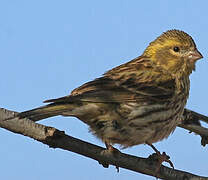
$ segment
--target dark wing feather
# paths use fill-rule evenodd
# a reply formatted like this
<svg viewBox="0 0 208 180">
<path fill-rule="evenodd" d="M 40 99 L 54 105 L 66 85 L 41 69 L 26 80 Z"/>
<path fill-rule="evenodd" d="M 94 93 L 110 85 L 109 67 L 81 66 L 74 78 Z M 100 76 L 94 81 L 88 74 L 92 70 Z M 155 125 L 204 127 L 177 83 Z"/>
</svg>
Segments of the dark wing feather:
<svg viewBox="0 0 208 180">
<path fill-rule="evenodd" d="M 108 77 L 114 80 L 118 86 L 124 87 L 126 89 L 135 93 L 153 96 L 173 94 L 175 91 L 175 80 L 170 73 L 158 66 L 154 64 L 148 59 L 144 57 L 141 56 L 129 62 L 119 66 L 109 71 L 104 74 L 105 77 Z"/>
<path fill-rule="evenodd" d="M 123 102 L 146 101 L 148 99 L 157 101 L 161 101 L 171 99 L 175 92 L 175 80 L 171 76 L 171 75 L 156 67 L 147 59 L 139 57 L 123 65 L 117 67 L 111 70 L 104 74 L 104 77 L 98 78 L 93 81 L 86 83 L 72 91 L 71 95 L 63 97 L 58 99 L 54 99 L 45 101 L 46 102 L 74 102 L 82 101 L 91 102 L 112 102 L 116 103 Z"/>
<path fill-rule="evenodd" d="M 131 101 L 135 101 L 134 94 L 122 87 L 118 87 L 115 83 L 114 80 L 108 79 L 110 78 L 101 77 L 87 83 L 86 83 L 78 88 L 77 88 L 72 91 L 71 95 L 63 97 L 56 99 L 52 99 L 44 101 L 45 102 L 57 102 L 55 103 L 62 102 L 76 102 L 80 101 L 89 102 L 114 102 Z"/>
</svg>

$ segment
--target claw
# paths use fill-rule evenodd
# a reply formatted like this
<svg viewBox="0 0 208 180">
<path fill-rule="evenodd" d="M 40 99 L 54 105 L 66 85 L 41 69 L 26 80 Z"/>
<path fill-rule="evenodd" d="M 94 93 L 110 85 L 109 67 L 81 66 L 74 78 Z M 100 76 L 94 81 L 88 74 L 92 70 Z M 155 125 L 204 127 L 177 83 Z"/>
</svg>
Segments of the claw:
<svg viewBox="0 0 208 180">
<path fill-rule="evenodd" d="M 106 149 L 107 151 L 114 154 L 114 155 L 118 155 L 116 154 L 121 153 L 118 149 L 115 148 L 110 144 L 106 142 L 105 141 Z"/>
<path fill-rule="evenodd" d="M 116 157 L 118 153 L 122 153 L 117 149 L 112 146 L 112 145 L 107 142 L 105 142 L 106 147 L 106 151 L 105 149 L 102 153 L 112 154 Z M 104 166 L 102 167 L 108 168 L 109 166 L 109 164 L 102 162 L 98 162 Z M 115 166 L 117 170 L 118 173 L 119 171 L 119 167 L 117 166 Z"/>
<path fill-rule="evenodd" d="M 155 158 L 158 162 L 158 165 L 157 165 L 155 173 L 156 173 L 156 178 L 158 174 L 161 166 L 162 166 L 162 163 L 165 162 L 169 163 L 169 164 L 174 170 L 174 166 L 173 164 L 170 160 L 170 158 L 164 151 L 162 154 L 151 144 L 147 143 L 151 148 L 152 146 L 152 149 L 156 152 L 151 156 L 154 156 L 154 160 Z"/>
<path fill-rule="evenodd" d="M 107 163 L 98 161 L 98 163 L 102 165 L 104 168 L 108 168 L 109 167 L 109 163 L 108 165 Z"/>
</svg>

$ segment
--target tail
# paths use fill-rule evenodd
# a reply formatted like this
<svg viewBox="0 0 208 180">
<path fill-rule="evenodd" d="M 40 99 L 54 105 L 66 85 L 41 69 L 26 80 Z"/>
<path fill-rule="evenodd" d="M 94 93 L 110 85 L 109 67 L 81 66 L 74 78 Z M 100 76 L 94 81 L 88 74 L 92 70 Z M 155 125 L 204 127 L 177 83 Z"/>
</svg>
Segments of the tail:
<svg viewBox="0 0 208 180">
<path fill-rule="evenodd" d="M 51 103 L 51 104 L 37 108 L 27 111 L 22 112 L 17 115 L 20 118 L 28 118 L 34 121 L 36 121 L 47 118 L 55 116 L 62 115 L 63 112 L 70 112 L 74 107 L 73 103 Z"/>
</svg>

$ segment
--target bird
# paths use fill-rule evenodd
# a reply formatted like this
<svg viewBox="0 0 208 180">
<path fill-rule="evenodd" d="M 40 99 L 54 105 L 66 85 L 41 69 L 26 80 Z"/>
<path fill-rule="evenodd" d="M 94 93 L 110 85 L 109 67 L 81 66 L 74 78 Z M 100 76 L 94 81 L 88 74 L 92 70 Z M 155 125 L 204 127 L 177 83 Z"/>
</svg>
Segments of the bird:
<svg viewBox="0 0 208 180">
<path fill-rule="evenodd" d="M 100 77 L 88 82 L 73 90 L 69 95 L 59 98 L 47 100 L 43 102 L 49 104 L 27 111 L 22 112 L 18 114 L 18 118 L 28 118 L 35 121 L 59 115 L 66 116 L 72 116 L 77 118 L 88 125 L 91 132 L 105 143 L 107 150 L 114 150 L 113 145 L 118 144 L 123 148 L 131 147 L 135 145 L 144 144 L 150 145 L 163 161 L 171 162 L 160 153 L 153 145 L 153 144 L 166 138 L 175 130 L 176 126 L 182 122 L 182 115 L 189 95 L 190 83 L 189 75 L 195 70 L 196 61 L 204 57 L 198 50 L 194 41 L 191 36 L 184 31 L 173 29 L 162 33 L 162 34 L 149 44 L 141 55 L 132 60 L 114 68 L 106 72 Z"/>
</svg>

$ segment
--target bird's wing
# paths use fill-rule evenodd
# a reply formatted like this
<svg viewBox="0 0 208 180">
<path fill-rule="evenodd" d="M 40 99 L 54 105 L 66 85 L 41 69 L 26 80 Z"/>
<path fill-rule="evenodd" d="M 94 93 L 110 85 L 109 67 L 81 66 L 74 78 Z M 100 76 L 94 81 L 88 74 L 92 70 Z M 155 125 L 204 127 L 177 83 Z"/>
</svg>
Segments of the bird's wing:
<svg viewBox="0 0 208 180">
<path fill-rule="evenodd" d="M 137 58 L 127 63 L 117 67 L 105 73 L 103 77 L 95 79 L 95 80 L 88 82 L 72 91 L 71 95 L 56 99 L 48 100 L 44 102 L 71 102 L 75 101 L 98 102 L 116 102 L 114 103 L 123 102 L 127 102 L 143 101 L 148 99 L 157 101 L 161 101 L 166 100 L 170 98 L 174 95 L 175 89 L 175 82 L 173 78 L 172 79 L 169 74 L 165 75 L 163 73 L 160 69 L 156 69 L 152 67 L 151 62 L 142 58 Z"/>
<path fill-rule="evenodd" d="M 125 89 L 125 88 L 117 86 L 114 81 L 114 80 L 108 78 L 102 77 L 86 83 L 79 87 L 73 90 L 69 96 L 62 97 L 57 99 L 52 99 L 44 101 L 45 102 L 54 102 L 58 103 L 59 102 L 61 103 L 65 101 L 66 102 L 76 102 L 80 101 L 91 102 L 112 102 L 131 101 L 135 101 L 134 96 L 134 94 Z"/>
<path fill-rule="evenodd" d="M 175 79 L 170 73 L 158 66 L 154 64 L 147 58 L 141 56 L 129 62 L 115 68 L 109 71 L 104 74 L 105 77 L 108 77 L 114 80 L 118 86 L 123 87 L 134 93 L 147 95 L 150 96 L 158 96 L 169 95 L 174 94 L 175 90 Z"/>
</svg>

